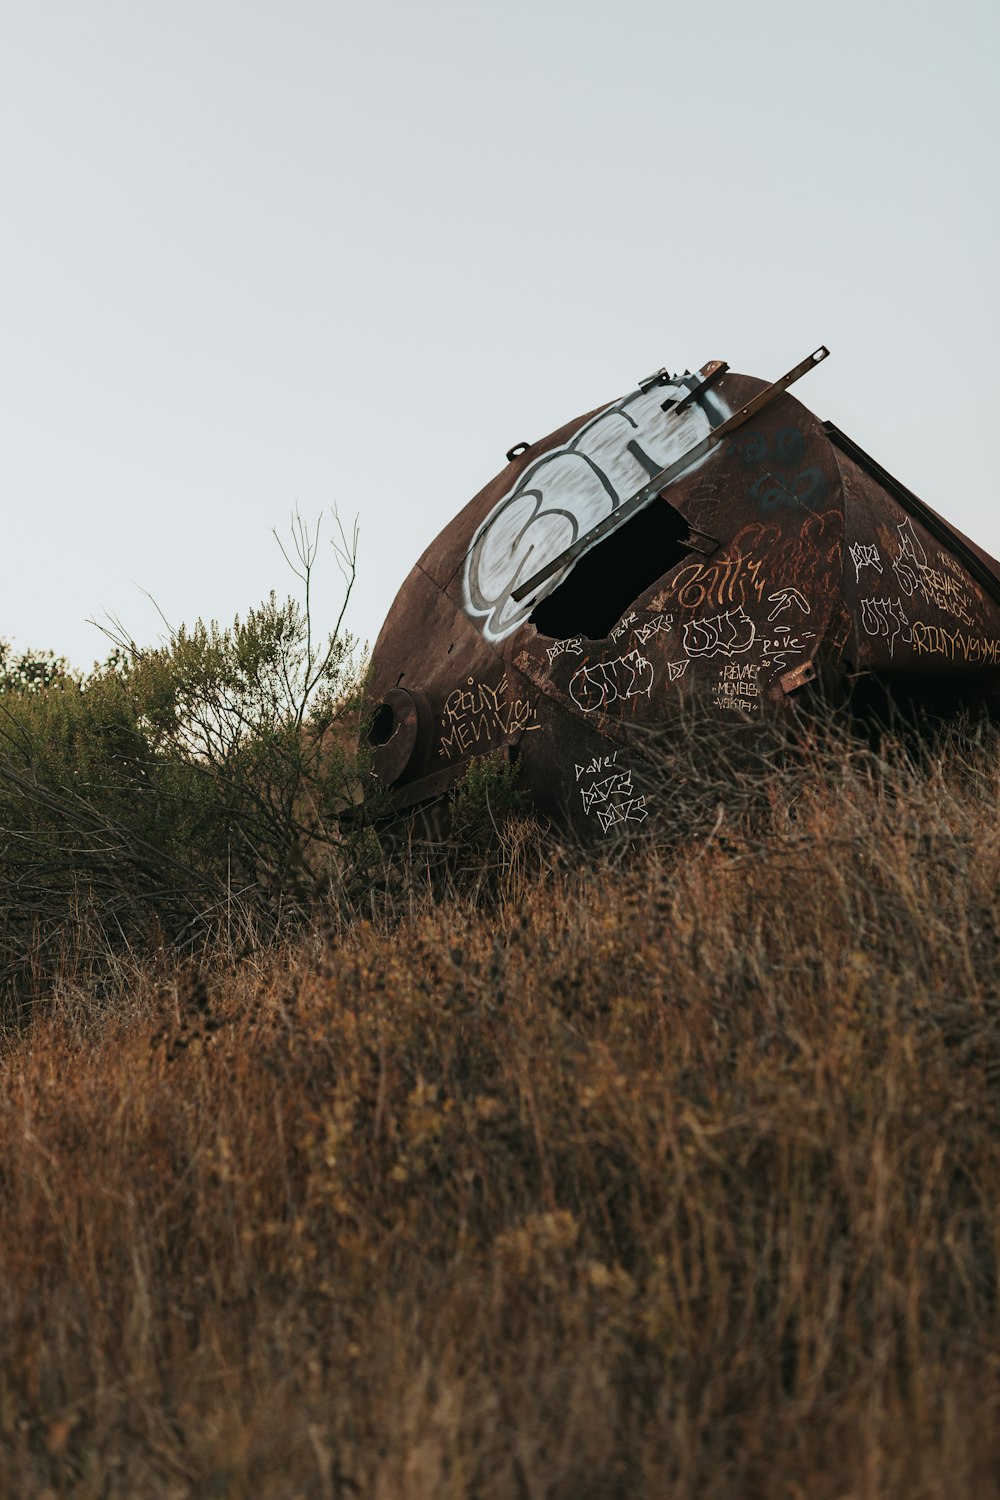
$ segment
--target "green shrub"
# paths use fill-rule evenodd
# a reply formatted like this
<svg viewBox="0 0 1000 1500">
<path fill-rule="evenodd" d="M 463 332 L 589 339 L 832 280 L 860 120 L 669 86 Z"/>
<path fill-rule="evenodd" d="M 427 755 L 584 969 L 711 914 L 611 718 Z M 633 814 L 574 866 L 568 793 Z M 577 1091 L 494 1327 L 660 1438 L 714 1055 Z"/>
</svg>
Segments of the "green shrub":
<svg viewBox="0 0 1000 1500">
<path fill-rule="evenodd" d="M 0 977 L 21 999 L 51 974 L 57 954 L 68 946 L 95 957 L 155 940 L 190 946 L 218 934 L 241 943 L 274 936 L 349 866 L 358 831 L 345 831 L 338 814 L 357 797 L 356 737 L 362 676 L 355 641 L 338 626 L 325 639 L 315 637 L 310 596 L 318 537 L 295 518 L 293 566 L 303 586 L 302 599 L 270 597 L 228 628 L 213 622 L 172 629 L 161 645 L 140 648 L 116 623 L 108 632 L 115 648 L 108 661 L 86 675 L 74 674 L 52 654 L 0 652 L 0 829 L 5 855 L 0 872 Z M 340 536 L 347 596 L 353 581 L 355 552 Z"/>
</svg>

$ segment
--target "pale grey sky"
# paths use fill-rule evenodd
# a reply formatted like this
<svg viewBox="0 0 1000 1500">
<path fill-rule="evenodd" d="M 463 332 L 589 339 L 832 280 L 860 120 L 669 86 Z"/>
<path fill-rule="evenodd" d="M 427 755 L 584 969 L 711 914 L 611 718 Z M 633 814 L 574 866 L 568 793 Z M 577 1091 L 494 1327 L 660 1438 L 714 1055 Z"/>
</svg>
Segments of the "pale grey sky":
<svg viewBox="0 0 1000 1500">
<path fill-rule="evenodd" d="M 6 518 L 0 634 L 89 664 L 106 646 L 86 616 L 112 611 L 143 641 L 163 630 L 145 589 L 173 622 L 230 617 L 290 583 L 269 533 L 296 505 L 309 517 L 334 504 L 361 523 L 360 575 L 351 624 L 372 640 L 401 580 L 427 542 L 504 463 L 504 451 L 632 388 L 647 371 L 725 358 L 737 370 L 773 379 L 824 341 L 834 354 L 796 392 L 989 550 L 1000 552 L 995 445 L 998 408 L 998 54 L 1000 10 L 994 0 L 827 0 L 673 3 L 516 0 L 351 4 L 306 0 L 7 0 L 0 10 L 0 412 L 0 478 Z M 331 567 L 319 612 L 331 624 L 340 598 Z"/>
</svg>

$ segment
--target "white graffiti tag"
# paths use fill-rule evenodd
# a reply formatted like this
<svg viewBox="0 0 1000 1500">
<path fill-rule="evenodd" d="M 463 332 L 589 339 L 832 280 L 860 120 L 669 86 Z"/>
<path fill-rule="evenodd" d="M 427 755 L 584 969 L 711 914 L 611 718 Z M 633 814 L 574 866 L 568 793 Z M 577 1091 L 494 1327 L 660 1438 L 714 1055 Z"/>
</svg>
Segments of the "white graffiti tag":
<svg viewBox="0 0 1000 1500">
<path fill-rule="evenodd" d="M 494 740 L 538 728 L 534 706 L 528 700 L 511 695 L 509 679 L 505 673 L 496 687 L 468 678 L 466 688 L 453 690 L 444 704 L 438 753 L 449 760 L 479 745 L 488 745 Z"/>
<path fill-rule="evenodd" d="M 528 617 L 537 599 L 514 602 L 512 591 L 570 546 L 578 536 L 620 506 L 655 473 L 686 453 L 729 415 L 729 409 L 714 390 L 689 405 L 679 416 L 662 410 L 665 398 L 676 402 L 698 383 L 697 375 L 631 394 L 587 421 L 571 439 L 532 462 L 494 508 L 473 539 L 465 561 L 465 607 L 472 616 L 483 619 L 483 633 L 489 641 L 505 638 Z M 538 595 L 550 593 L 566 575 L 565 569 L 547 581 Z"/>
<path fill-rule="evenodd" d="M 879 551 L 877 545 L 871 544 L 852 543 L 850 547 L 850 555 L 856 570 L 856 584 L 860 579 L 860 572 L 862 567 L 871 566 L 881 575 L 883 570 Z"/>
<path fill-rule="evenodd" d="M 588 713 L 603 709 L 616 700 L 626 700 L 642 694 L 649 695 L 653 684 L 653 668 L 649 660 L 641 655 L 637 649 L 622 657 L 611 661 L 581 667 L 570 680 L 569 689 L 572 699 L 583 712 Z"/>
<path fill-rule="evenodd" d="M 607 832 L 612 826 L 631 821 L 641 822 L 647 817 L 646 796 L 642 795 L 622 802 L 613 803 L 609 802 L 605 810 L 597 810 L 597 816 L 603 831 Z"/>
<path fill-rule="evenodd" d="M 643 822 L 648 814 L 645 795 L 636 796 L 633 784 L 633 772 L 623 769 L 579 789 L 584 812 L 589 817 L 594 811 L 603 832 L 607 832 L 611 827 L 630 821 Z"/>
<path fill-rule="evenodd" d="M 602 781 L 593 782 L 589 787 L 581 788 L 581 797 L 584 809 L 588 814 L 595 803 L 606 802 L 615 794 L 632 795 L 632 773 L 628 771 L 621 771 L 607 777 Z"/>
<path fill-rule="evenodd" d="M 919 574 L 927 564 L 926 552 L 913 529 L 912 522 L 908 519 L 898 527 L 900 551 L 893 561 L 893 568 L 902 591 L 909 598 L 920 588 Z"/>
<path fill-rule="evenodd" d="M 902 638 L 905 643 L 912 642 L 912 628 L 899 600 L 888 599 L 867 598 L 861 600 L 861 621 L 863 629 L 872 637 L 885 637 L 888 641 L 890 658 L 893 656 L 896 640 Z"/>
<path fill-rule="evenodd" d="M 916 534 L 911 519 L 907 519 L 897 527 L 901 549 L 892 564 L 901 589 L 908 599 L 918 592 L 925 602 L 966 624 L 973 624 L 969 610 L 971 602 L 967 592 L 950 572 L 946 573 L 929 564 L 925 549 Z"/>
<path fill-rule="evenodd" d="M 616 642 L 638 618 L 633 610 L 621 620 L 610 632 L 610 638 Z"/>
<path fill-rule="evenodd" d="M 793 587 L 785 587 L 770 593 L 767 600 L 775 604 L 768 617 L 768 621 L 773 621 L 794 605 L 804 615 L 811 613 L 810 605 L 799 590 Z"/>
<path fill-rule="evenodd" d="M 789 627 L 785 625 L 776 625 L 772 636 L 762 636 L 758 641 L 764 661 L 773 664 L 778 670 L 784 670 L 788 656 L 802 654 L 807 648 L 806 643 L 815 637 L 815 632 L 807 631 L 799 635 L 793 635 Z"/>
<path fill-rule="evenodd" d="M 636 628 L 635 635 L 641 645 L 645 645 L 653 635 L 660 633 L 669 633 L 673 625 L 673 614 L 660 613 Z"/>
<path fill-rule="evenodd" d="M 577 637 L 556 641 L 553 645 L 547 648 L 547 655 L 550 663 L 562 654 L 582 655 L 582 637 Z"/>
<path fill-rule="evenodd" d="M 713 701 L 716 707 L 725 710 L 733 710 L 751 714 L 757 712 L 762 691 L 757 663 L 725 665 L 721 671 Z"/>
<path fill-rule="evenodd" d="M 574 764 L 576 781 L 579 782 L 582 776 L 587 775 L 594 776 L 614 766 L 617 761 L 617 750 L 607 755 L 594 757 L 587 765 Z"/>
<path fill-rule="evenodd" d="M 755 624 L 746 614 L 742 607 L 705 619 L 685 623 L 683 630 L 683 645 L 688 657 L 729 657 L 747 652 L 753 644 L 756 637 Z"/>
</svg>

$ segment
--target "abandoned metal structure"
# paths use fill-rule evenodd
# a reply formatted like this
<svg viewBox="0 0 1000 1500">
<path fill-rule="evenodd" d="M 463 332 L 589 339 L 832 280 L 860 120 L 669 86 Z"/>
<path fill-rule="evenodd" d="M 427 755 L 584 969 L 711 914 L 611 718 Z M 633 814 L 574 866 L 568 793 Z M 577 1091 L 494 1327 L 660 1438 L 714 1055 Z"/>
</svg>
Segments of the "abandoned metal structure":
<svg viewBox="0 0 1000 1500">
<path fill-rule="evenodd" d="M 507 454 L 507 466 L 450 523 L 420 558 L 396 598 L 375 646 L 368 733 L 375 775 L 398 813 L 439 797 L 458 783 L 475 757 L 498 752 L 517 762 L 518 779 L 541 811 L 568 813 L 580 826 L 600 832 L 644 820 L 649 811 L 641 771 L 650 729 L 671 723 L 688 701 L 748 728 L 781 711 L 812 683 L 834 690 L 869 681 L 929 694 L 949 688 L 975 703 L 992 700 L 1000 683 L 1000 565 L 890 475 L 832 424 L 818 419 L 786 389 L 828 355 L 822 347 L 774 384 L 734 373 L 721 361 L 678 376 L 659 369 L 628 395 Z"/>
</svg>

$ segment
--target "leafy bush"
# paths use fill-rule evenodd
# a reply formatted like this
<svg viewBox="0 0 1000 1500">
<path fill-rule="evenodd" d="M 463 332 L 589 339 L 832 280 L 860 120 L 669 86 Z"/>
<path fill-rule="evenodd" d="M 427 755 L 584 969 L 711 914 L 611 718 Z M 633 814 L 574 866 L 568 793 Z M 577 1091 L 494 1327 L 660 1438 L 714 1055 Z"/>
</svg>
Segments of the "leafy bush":
<svg viewBox="0 0 1000 1500">
<path fill-rule="evenodd" d="M 0 639 L 0 693 L 41 690 L 61 680 L 70 680 L 73 675 L 64 658 L 57 657 L 51 652 L 27 651 L 15 654 L 10 643 Z"/>
<path fill-rule="evenodd" d="M 343 610 L 332 634 L 316 640 L 311 595 L 319 536 L 295 517 L 291 563 L 302 585 L 301 599 L 271 597 L 227 628 L 212 622 L 171 629 L 162 645 L 140 648 L 116 622 L 108 629 L 114 648 L 109 660 L 86 675 L 74 674 L 52 655 L 0 653 L 0 823 L 5 849 L 0 874 L 0 974 L 14 995 L 29 993 L 68 945 L 96 961 L 154 939 L 189 946 L 221 933 L 237 945 L 276 933 L 302 913 L 308 895 L 349 872 L 356 835 L 344 832 L 337 814 L 356 797 L 357 769 L 354 752 L 362 676 L 353 639 L 342 630 Z M 342 535 L 336 551 L 345 575 L 345 607 L 354 577 L 355 544 Z"/>
</svg>

